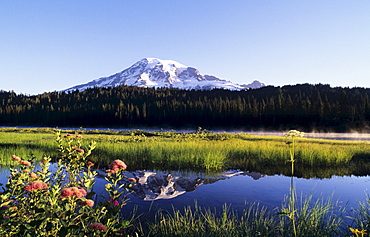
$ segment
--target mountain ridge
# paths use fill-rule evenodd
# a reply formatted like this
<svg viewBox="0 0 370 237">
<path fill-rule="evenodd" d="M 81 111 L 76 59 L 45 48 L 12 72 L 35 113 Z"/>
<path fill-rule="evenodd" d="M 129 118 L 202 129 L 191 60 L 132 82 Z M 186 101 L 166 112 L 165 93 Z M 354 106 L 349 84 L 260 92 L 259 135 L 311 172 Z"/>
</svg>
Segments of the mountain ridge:
<svg viewBox="0 0 370 237">
<path fill-rule="evenodd" d="M 143 58 L 142 60 L 138 61 L 131 66 L 124 70 L 107 77 L 102 77 L 86 83 L 74 86 L 62 91 L 71 91 L 78 90 L 80 91 L 95 87 L 116 87 L 122 85 L 144 87 L 154 87 L 158 88 L 163 87 L 184 89 L 189 90 L 193 89 L 198 90 L 209 90 L 217 88 L 232 90 L 243 90 L 260 88 L 266 85 L 256 80 L 249 84 L 240 85 L 230 81 L 224 80 L 212 75 L 202 75 L 197 68 L 186 66 L 174 60 L 164 60 L 156 58 Z"/>
</svg>

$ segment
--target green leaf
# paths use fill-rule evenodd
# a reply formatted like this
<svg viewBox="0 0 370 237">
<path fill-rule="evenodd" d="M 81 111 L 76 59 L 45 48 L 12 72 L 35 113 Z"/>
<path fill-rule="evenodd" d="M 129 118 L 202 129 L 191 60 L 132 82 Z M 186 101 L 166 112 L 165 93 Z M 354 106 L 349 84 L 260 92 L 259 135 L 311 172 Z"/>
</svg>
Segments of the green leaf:
<svg viewBox="0 0 370 237">
<path fill-rule="evenodd" d="M 44 213 L 45 211 L 45 209 L 41 208 L 36 208 L 35 211 L 37 213 Z"/>
<path fill-rule="evenodd" d="M 63 228 L 68 226 L 68 224 L 64 221 L 61 219 L 60 220 L 61 224 L 62 222 Z"/>
<path fill-rule="evenodd" d="M 39 220 L 35 220 L 30 222 L 29 225 L 35 227 L 36 226 L 40 226 L 43 221 L 43 219 Z"/>
<path fill-rule="evenodd" d="M 51 231 L 53 228 L 53 223 L 51 222 L 47 222 L 46 229 L 46 231 Z"/>
<path fill-rule="evenodd" d="M 68 233 L 68 231 L 67 227 L 62 227 L 59 232 L 59 236 L 58 234 L 59 237 L 63 237 L 67 235 Z"/>
<path fill-rule="evenodd" d="M 86 197 L 87 199 L 91 199 L 96 193 L 92 191 L 92 192 L 89 193 Z"/>
<path fill-rule="evenodd" d="M 72 232 L 70 231 L 68 230 L 78 230 L 80 227 L 77 225 L 69 225 L 67 228 L 68 232 Z"/>
<path fill-rule="evenodd" d="M 67 202 L 65 205 L 66 212 L 67 211 L 71 210 L 70 209 L 70 206 Z"/>
</svg>

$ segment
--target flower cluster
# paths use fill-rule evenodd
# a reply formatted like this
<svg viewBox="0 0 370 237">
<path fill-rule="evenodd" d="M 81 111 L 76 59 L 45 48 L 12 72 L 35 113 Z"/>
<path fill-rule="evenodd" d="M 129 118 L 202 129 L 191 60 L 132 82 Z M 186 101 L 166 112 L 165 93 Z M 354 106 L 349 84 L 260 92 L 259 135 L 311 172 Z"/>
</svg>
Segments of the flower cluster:
<svg viewBox="0 0 370 237">
<path fill-rule="evenodd" d="M 114 173 L 118 171 L 119 170 L 124 170 L 128 167 L 127 166 L 123 161 L 119 160 L 116 160 L 112 162 L 109 166 L 109 169 L 105 172 L 110 173 Z"/>
<path fill-rule="evenodd" d="M 18 161 L 18 162 L 21 161 L 21 158 L 17 157 L 19 156 L 13 155 L 11 156 L 13 160 Z"/>
<path fill-rule="evenodd" d="M 29 161 L 21 160 L 21 158 L 15 155 L 13 155 L 11 156 L 14 161 L 18 161 L 19 162 L 23 165 L 27 166 L 31 166 L 31 163 Z"/>
<path fill-rule="evenodd" d="M 2 210 L 8 210 L 10 208 L 9 205 L 4 205 L 0 207 L 0 210 L 4 211 Z"/>
<path fill-rule="evenodd" d="M 301 132 L 297 130 L 291 130 L 287 132 L 286 132 L 284 136 L 285 137 L 292 137 L 290 138 L 298 137 L 302 137 L 304 136 L 304 132 Z"/>
<path fill-rule="evenodd" d="M 82 201 L 78 201 L 78 204 L 82 206 L 86 206 L 93 207 L 94 205 L 94 201 L 90 199 L 89 199 Z"/>
<path fill-rule="evenodd" d="M 88 228 L 95 230 L 106 231 L 106 226 L 101 223 L 93 223 L 89 225 Z"/>
<path fill-rule="evenodd" d="M 36 179 L 40 177 L 36 174 L 37 173 L 32 172 L 29 174 L 31 178 L 35 178 Z"/>
<path fill-rule="evenodd" d="M 94 163 L 90 161 L 89 161 L 85 164 L 89 167 L 95 166 L 94 165 Z"/>
<path fill-rule="evenodd" d="M 34 181 L 25 186 L 24 190 L 27 191 L 31 191 L 44 189 L 48 188 L 48 185 L 46 183 L 39 181 Z"/>
<path fill-rule="evenodd" d="M 31 163 L 28 161 L 21 160 L 20 163 L 23 165 L 27 166 L 31 166 Z"/>
<path fill-rule="evenodd" d="M 61 198 L 64 198 L 71 197 L 75 196 L 79 198 L 83 197 L 87 195 L 87 193 L 85 189 L 80 187 L 68 187 L 70 188 L 66 188 L 61 191 Z"/>
<path fill-rule="evenodd" d="M 66 138 L 68 138 L 73 136 L 73 134 L 67 134 L 63 136 Z M 82 136 L 82 135 L 77 134 L 76 137 L 76 138 L 80 138 L 81 140 Z"/>
<path fill-rule="evenodd" d="M 108 201 L 110 203 L 114 205 L 114 206 L 118 206 L 119 204 L 120 203 L 116 200 L 112 200 L 112 199 Z"/>
</svg>

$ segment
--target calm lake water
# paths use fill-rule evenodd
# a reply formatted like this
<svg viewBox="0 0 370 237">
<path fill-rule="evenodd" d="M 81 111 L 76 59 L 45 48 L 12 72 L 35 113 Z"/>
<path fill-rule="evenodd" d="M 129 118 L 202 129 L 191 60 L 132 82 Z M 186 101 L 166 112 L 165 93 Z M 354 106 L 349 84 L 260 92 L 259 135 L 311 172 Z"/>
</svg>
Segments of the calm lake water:
<svg viewBox="0 0 370 237">
<path fill-rule="evenodd" d="M 172 208 L 181 209 L 186 206 L 192 205 L 196 202 L 200 207 L 215 208 L 220 211 L 223 204 L 228 204 L 234 209 L 241 212 L 246 207 L 246 203 L 257 202 L 271 209 L 282 206 L 282 202 L 289 192 L 291 177 L 287 177 L 282 175 L 276 175 L 270 176 L 258 174 L 251 176 L 248 173 L 242 172 L 231 177 L 227 177 L 222 174 L 218 177 L 208 178 L 195 173 L 186 174 L 182 172 L 151 172 L 152 177 L 156 177 L 157 182 L 151 182 L 156 184 L 154 188 L 146 183 L 143 184 L 148 197 L 145 201 L 142 195 L 132 195 L 126 208 L 130 211 L 134 206 L 138 206 L 138 213 L 145 213 L 150 210 L 155 211 L 160 209 L 165 210 L 172 210 Z M 309 179 L 299 178 L 294 178 L 298 197 L 305 197 L 312 194 L 314 200 L 320 197 L 333 197 L 333 201 L 338 201 L 342 204 L 349 202 L 348 207 L 356 207 L 359 201 L 365 201 L 366 195 L 370 186 L 370 176 L 364 176 L 360 177 L 352 176 L 333 176 L 329 179 L 319 179 L 313 178 Z M 179 183 L 186 183 L 186 181 L 191 184 L 198 183 L 199 185 L 193 190 L 184 191 L 184 188 L 179 187 Z M 104 188 L 104 180 L 97 181 L 97 190 Z M 164 179 L 169 173 L 174 178 L 169 182 L 162 182 Z M 177 190 L 172 188 L 177 186 Z"/>
<path fill-rule="evenodd" d="M 163 210 L 172 211 L 173 208 L 178 209 L 182 209 L 187 206 L 194 206 L 195 203 L 202 207 L 214 209 L 218 211 L 222 209 L 223 204 L 226 204 L 235 210 L 241 213 L 248 203 L 256 202 L 271 209 L 277 208 L 281 208 L 284 199 L 289 193 L 291 177 L 280 175 L 265 175 L 255 172 L 245 172 L 235 170 L 216 174 L 211 176 L 200 173 L 177 171 L 168 172 L 160 171 L 145 171 L 127 172 L 127 176 L 136 178 L 138 182 L 134 193 L 129 195 L 130 199 L 122 212 L 129 217 L 132 210 L 136 208 L 138 213 L 146 213 L 146 218 L 152 219 L 156 210 Z M 348 208 L 356 208 L 359 200 L 364 202 L 369 191 L 370 183 L 370 176 L 333 176 L 329 179 L 321 179 L 315 178 L 307 179 L 294 177 L 294 182 L 299 197 L 305 197 L 312 194 L 314 200 L 320 197 L 326 198 L 331 196 L 334 201 L 339 201 L 340 205 L 347 205 Z M 103 178 L 97 178 L 94 190 L 99 196 L 104 194 L 104 186 L 106 182 Z M 8 172 L 3 170 L 0 175 L 0 182 L 5 183 Z"/>
</svg>

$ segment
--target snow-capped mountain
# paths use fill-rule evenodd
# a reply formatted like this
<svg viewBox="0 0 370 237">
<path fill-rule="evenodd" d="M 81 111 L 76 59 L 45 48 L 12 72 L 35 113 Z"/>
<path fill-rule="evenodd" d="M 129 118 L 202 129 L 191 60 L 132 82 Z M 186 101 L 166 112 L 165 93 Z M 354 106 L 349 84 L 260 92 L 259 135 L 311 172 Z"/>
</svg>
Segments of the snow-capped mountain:
<svg viewBox="0 0 370 237">
<path fill-rule="evenodd" d="M 217 181 L 226 179 L 241 175 L 245 176 L 249 176 L 256 180 L 258 180 L 266 175 L 260 173 L 254 172 L 235 170 L 230 170 L 223 173 L 217 176 L 210 178 L 201 177 L 199 173 L 195 174 L 190 174 L 187 176 L 183 176 L 183 174 L 175 172 L 170 173 L 164 172 L 137 171 L 132 174 L 135 180 L 137 180 L 136 184 L 133 188 L 133 194 L 137 197 L 144 200 L 148 201 L 152 201 L 162 199 L 169 199 L 174 198 L 187 192 L 195 191 L 200 185 L 205 184 L 205 185 L 217 182 Z"/>
<path fill-rule="evenodd" d="M 154 87 L 158 88 L 163 87 L 169 87 L 190 90 L 190 89 L 207 90 L 218 88 L 233 90 L 245 90 L 251 88 L 257 88 L 265 86 L 264 84 L 257 81 L 247 85 L 240 85 L 208 75 L 203 75 L 195 68 L 189 67 L 172 60 L 163 60 L 155 58 L 144 58 L 123 71 L 107 77 L 103 77 L 84 84 L 78 85 L 65 90 L 66 91 L 83 90 L 94 87 L 114 87 L 122 85 L 144 87 Z"/>
<path fill-rule="evenodd" d="M 194 191 L 201 185 L 205 185 L 210 184 L 236 176 L 249 176 L 254 179 L 258 180 L 266 175 L 260 173 L 236 170 L 230 170 L 212 178 L 208 177 L 207 178 L 198 173 L 191 173 L 184 174 L 184 172 L 172 172 L 160 171 L 156 172 L 146 171 L 140 171 L 130 172 L 128 176 L 132 177 L 137 181 L 133 189 L 133 195 L 143 200 L 152 201 L 162 199 L 171 199 L 188 192 Z"/>
</svg>

